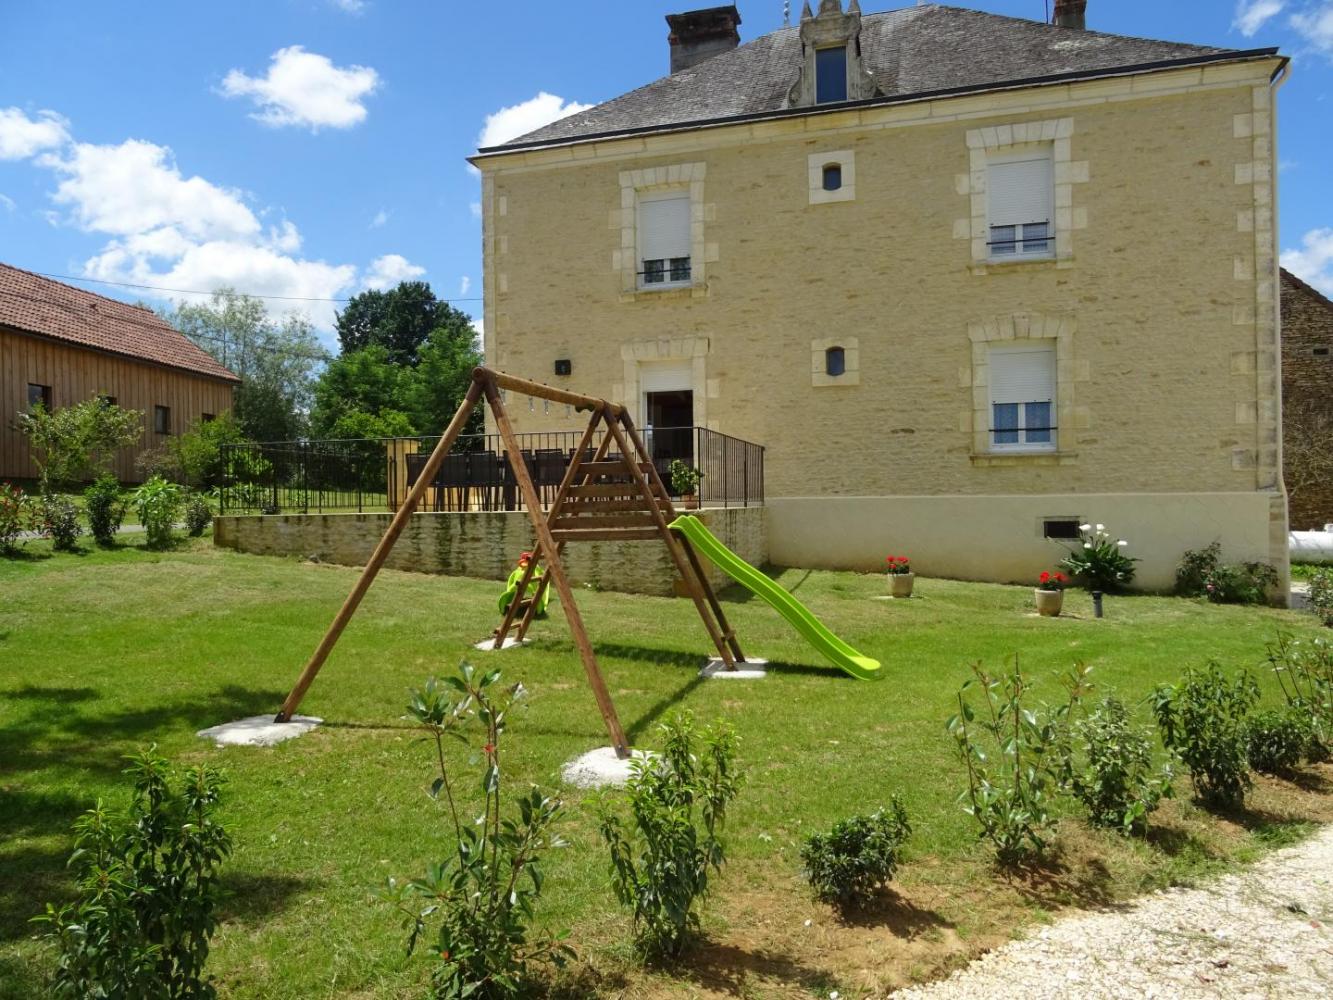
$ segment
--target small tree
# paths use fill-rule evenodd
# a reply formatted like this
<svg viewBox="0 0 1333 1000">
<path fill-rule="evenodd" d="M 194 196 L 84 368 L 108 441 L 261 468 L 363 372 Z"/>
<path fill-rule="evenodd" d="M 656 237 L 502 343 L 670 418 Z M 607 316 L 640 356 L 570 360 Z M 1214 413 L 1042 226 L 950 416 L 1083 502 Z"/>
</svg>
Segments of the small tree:
<svg viewBox="0 0 1333 1000">
<path fill-rule="evenodd" d="M 142 411 L 124 409 L 101 397 L 95 397 L 80 403 L 48 411 L 40 404 L 18 417 L 17 427 L 28 438 L 40 475 L 40 489 L 43 494 L 49 494 L 57 487 L 94 479 L 108 471 L 115 450 L 136 443 L 142 435 Z"/>
</svg>

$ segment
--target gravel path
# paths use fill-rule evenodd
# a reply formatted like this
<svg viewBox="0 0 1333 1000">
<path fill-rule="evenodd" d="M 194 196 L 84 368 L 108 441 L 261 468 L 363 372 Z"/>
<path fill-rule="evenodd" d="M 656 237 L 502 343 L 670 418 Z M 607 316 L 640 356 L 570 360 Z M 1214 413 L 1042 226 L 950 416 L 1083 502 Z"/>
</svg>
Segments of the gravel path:
<svg viewBox="0 0 1333 1000">
<path fill-rule="evenodd" d="M 1217 998 L 1329 998 L 1333 990 L 1333 826 L 1300 844 L 1277 852 L 1243 872 L 1222 877 L 1202 888 L 1164 890 L 1122 909 L 1071 916 L 982 957 L 946 980 L 893 994 L 899 998 L 1024 998 Z"/>
</svg>

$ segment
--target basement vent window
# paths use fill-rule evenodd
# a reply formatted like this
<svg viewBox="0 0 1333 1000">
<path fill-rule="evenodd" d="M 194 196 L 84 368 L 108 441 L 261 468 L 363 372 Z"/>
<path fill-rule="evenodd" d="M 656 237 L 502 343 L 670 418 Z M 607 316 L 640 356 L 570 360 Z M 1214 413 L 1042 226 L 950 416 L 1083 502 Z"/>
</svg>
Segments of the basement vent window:
<svg viewBox="0 0 1333 1000">
<path fill-rule="evenodd" d="M 1048 539 L 1069 540 L 1075 540 L 1082 537 L 1079 529 L 1080 521 L 1076 518 L 1056 518 L 1043 520 L 1043 537 Z"/>
<path fill-rule="evenodd" d="M 840 164 L 828 164 L 823 167 L 822 172 L 822 187 L 824 191 L 832 192 L 841 189 L 842 185 L 842 169 Z"/>
<path fill-rule="evenodd" d="M 1326 358 L 1330 357 L 1331 351 L 1329 346 L 1317 346 L 1312 349 L 1312 356 Z"/>
</svg>

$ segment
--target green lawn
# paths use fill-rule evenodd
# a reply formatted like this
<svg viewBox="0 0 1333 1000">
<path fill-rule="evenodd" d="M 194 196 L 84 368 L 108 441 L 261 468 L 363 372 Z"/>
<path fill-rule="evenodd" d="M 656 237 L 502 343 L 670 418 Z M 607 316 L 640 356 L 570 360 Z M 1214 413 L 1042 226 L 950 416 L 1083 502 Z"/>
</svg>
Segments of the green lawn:
<svg viewBox="0 0 1333 1000">
<path fill-rule="evenodd" d="M 1259 667 L 1276 628 L 1313 632 L 1313 618 L 1281 610 L 1228 608 L 1161 597 L 1108 598 L 1106 620 L 1093 620 L 1087 595 L 1071 591 L 1059 621 L 1030 615 L 1030 589 L 919 579 L 916 600 L 885 602 L 883 577 L 785 570 L 777 578 L 853 646 L 885 663 L 884 682 L 860 683 L 824 666 L 766 605 L 731 592 L 727 610 L 747 652 L 776 663 L 761 683 L 701 682 L 696 676 L 708 643 L 689 601 L 579 591 L 578 598 L 623 722 L 637 745 L 653 746 L 656 723 L 682 707 L 736 724 L 748 777 L 729 830 L 732 862 L 706 912 L 707 941 L 675 972 L 635 970 L 626 945 L 628 922 L 609 892 L 605 858 L 585 794 L 571 791 L 565 833 L 573 843 L 551 865 L 541 913 L 553 927 L 570 927 L 581 958 L 574 994 L 614 996 L 825 996 L 832 987 L 850 997 L 940 972 L 1067 904 L 1115 899 L 1247 860 L 1329 818 L 1328 797 L 1284 782 L 1260 781 L 1249 813 L 1219 821 L 1181 799 L 1167 805 L 1149 843 L 1132 843 L 1064 820 L 1061 863 L 1028 878 L 999 875 L 954 799 L 964 779 L 942 726 L 970 661 L 996 664 L 1017 651 L 1045 694 L 1057 696 L 1056 676 L 1078 659 L 1093 663 L 1099 689 L 1137 703 L 1154 685 L 1212 657 L 1231 667 Z M 193 735 L 199 728 L 276 708 L 356 577 L 352 569 L 216 551 L 203 539 L 170 554 L 150 554 L 128 535 L 124 548 L 50 557 L 46 543 L 30 543 L 21 559 L 0 560 L 0 999 L 35 996 L 46 961 L 25 920 L 47 900 L 68 897 L 69 823 L 97 797 L 123 802 L 122 754 L 150 742 L 178 762 L 212 761 L 230 777 L 223 815 L 237 846 L 227 873 L 232 896 L 210 963 L 225 998 L 420 996 L 428 964 L 404 959 L 398 922 L 374 894 L 386 875 L 415 875 L 444 850 L 446 824 L 424 792 L 432 777 L 429 751 L 401 719 L 407 689 L 469 657 L 497 664 L 532 690 L 530 704 L 511 724 L 507 758 L 513 780 L 554 786 L 561 763 L 606 739 L 558 607 L 527 648 L 493 655 L 470 649 L 495 623 L 496 583 L 385 572 L 302 705 L 328 722 L 309 736 L 273 749 L 215 749 Z M 897 898 L 851 923 L 809 899 L 798 873 L 802 836 L 850 812 L 869 808 L 900 792 L 915 826 Z"/>
</svg>

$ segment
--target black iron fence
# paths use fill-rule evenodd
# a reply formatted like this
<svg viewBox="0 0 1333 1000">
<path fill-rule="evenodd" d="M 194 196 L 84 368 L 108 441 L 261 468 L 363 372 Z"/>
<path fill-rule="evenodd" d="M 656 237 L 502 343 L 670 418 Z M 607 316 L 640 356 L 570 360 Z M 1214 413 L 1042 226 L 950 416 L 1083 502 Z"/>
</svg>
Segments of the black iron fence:
<svg viewBox="0 0 1333 1000">
<path fill-rule="evenodd" d="M 225 480 L 220 491 L 222 513 L 319 513 L 396 510 L 418 479 L 439 436 L 341 440 L 314 440 L 224 445 Z M 758 506 L 764 502 L 764 447 L 701 427 L 642 429 L 643 440 L 667 489 L 679 497 L 672 483 L 672 463 L 678 460 L 700 472 L 696 496 L 706 506 Z M 426 491 L 419 509 L 429 511 L 510 511 L 524 509 L 514 470 L 518 458 L 507 452 L 498 434 L 460 436 Z M 521 454 L 544 505 L 551 502 L 582 436 L 580 431 L 518 434 Z"/>
</svg>

